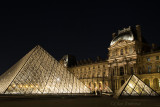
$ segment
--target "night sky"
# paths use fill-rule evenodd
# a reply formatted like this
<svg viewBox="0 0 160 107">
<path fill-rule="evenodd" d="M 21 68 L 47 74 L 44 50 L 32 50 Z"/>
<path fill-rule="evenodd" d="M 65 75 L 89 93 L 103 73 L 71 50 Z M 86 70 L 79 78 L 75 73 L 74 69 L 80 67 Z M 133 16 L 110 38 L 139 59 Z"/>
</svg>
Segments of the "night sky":
<svg viewBox="0 0 160 107">
<path fill-rule="evenodd" d="M 131 3 L 129 0 L 125 1 L 119 0 L 116 1 L 112 0 L 113 1 L 104 0 L 107 2 L 88 1 L 82 2 L 69 2 L 68 0 L 64 1 L 57 0 L 52 2 L 11 2 L 7 2 L 1 3 L 0 18 L 0 74 L 4 72 L 9 68 L 27 53 L 38 44 L 42 46 L 46 50 L 54 57 L 58 60 L 65 54 L 70 54 L 75 55 L 77 59 L 81 59 L 90 58 L 94 59 L 99 56 L 106 59 L 107 53 L 107 49 L 112 39 L 112 33 L 122 29 L 125 27 L 131 26 L 135 27 L 138 23 L 142 28 L 142 34 L 146 40 L 150 43 L 155 43 L 160 45 L 160 37 L 159 33 L 160 25 L 160 7 L 158 1 L 153 1 L 149 2 L 145 0 L 135 0 Z"/>
</svg>

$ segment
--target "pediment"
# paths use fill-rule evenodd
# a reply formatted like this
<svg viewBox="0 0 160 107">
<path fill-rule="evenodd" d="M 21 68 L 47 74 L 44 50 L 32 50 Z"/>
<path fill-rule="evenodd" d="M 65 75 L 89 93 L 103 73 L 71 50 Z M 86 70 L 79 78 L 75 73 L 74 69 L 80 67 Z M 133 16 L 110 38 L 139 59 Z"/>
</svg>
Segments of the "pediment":
<svg viewBox="0 0 160 107">
<path fill-rule="evenodd" d="M 126 45 L 131 41 L 126 40 L 119 40 L 110 47 L 116 47 L 119 46 L 117 47 Z"/>
</svg>

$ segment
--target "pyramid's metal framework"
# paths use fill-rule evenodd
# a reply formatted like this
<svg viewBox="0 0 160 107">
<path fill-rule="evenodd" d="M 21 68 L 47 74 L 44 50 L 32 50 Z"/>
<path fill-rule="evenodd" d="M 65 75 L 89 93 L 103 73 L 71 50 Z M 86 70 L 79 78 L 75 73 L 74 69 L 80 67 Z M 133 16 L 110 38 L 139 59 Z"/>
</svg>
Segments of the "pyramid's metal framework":
<svg viewBox="0 0 160 107">
<path fill-rule="evenodd" d="M 6 72 L 2 75 L 0 77 L 0 94 L 50 94 L 75 93 L 90 93 L 90 89 L 88 88 L 79 80 L 71 73 L 65 68 L 47 52 L 39 46 L 37 46 L 33 49 L 27 54 L 19 61 Z"/>
<path fill-rule="evenodd" d="M 131 75 L 129 78 L 118 91 L 115 95 L 114 98 L 118 98 L 120 96 L 159 96 L 159 94 L 150 87 L 147 85 L 136 76 L 135 75 Z"/>
</svg>

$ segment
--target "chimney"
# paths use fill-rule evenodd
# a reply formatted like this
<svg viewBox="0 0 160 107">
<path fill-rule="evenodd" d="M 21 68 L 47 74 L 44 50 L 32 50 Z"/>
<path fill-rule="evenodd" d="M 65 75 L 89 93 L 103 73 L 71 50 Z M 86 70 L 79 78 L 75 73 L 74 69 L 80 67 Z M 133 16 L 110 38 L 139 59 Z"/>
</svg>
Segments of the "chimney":
<svg viewBox="0 0 160 107">
<path fill-rule="evenodd" d="M 83 61 L 84 64 L 87 64 L 87 60 L 85 58 Z"/>
<path fill-rule="evenodd" d="M 89 58 L 88 57 L 88 62 L 91 63 L 93 61 Z"/>
<path fill-rule="evenodd" d="M 83 61 L 82 60 L 79 61 L 81 66 L 82 64 L 83 66 Z"/>
<path fill-rule="evenodd" d="M 81 62 L 77 61 L 77 65 L 80 65 L 80 63 Z"/>
<path fill-rule="evenodd" d="M 155 50 L 156 48 L 156 44 L 152 43 L 152 50 Z"/>
<path fill-rule="evenodd" d="M 142 42 L 141 30 L 141 26 L 140 25 L 136 25 L 136 29 L 138 41 Z"/>
<path fill-rule="evenodd" d="M 116 35 L 116 33 L 112 33 L 112 37 L 113 39 Z"/>
</svg>

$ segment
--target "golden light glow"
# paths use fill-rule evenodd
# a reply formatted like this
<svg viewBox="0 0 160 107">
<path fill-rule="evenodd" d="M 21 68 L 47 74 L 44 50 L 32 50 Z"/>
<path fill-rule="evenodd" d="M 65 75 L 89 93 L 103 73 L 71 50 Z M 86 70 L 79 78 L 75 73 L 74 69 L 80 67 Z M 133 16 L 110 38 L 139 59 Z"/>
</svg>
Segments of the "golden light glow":
<svg viewBox="0 0 160 107">
<path fill-rule="evenodd" d="M 58 79 L 57 77 L 57 81 L 60 81 L 59 77 Z"/>
<path fill-rule="evenodd" d="M 131 88 L 134 88 L 132 84 L 130 82 L 129 85 Z"/>
<path fill-rule="evenodd" d="M 22 85 L 18 86 L 21 88 L 22 88 Z"/>
</svg>

